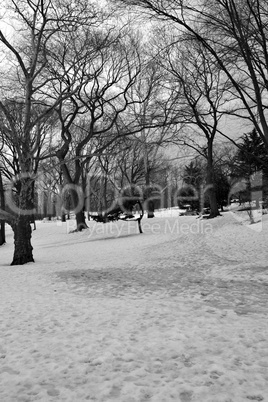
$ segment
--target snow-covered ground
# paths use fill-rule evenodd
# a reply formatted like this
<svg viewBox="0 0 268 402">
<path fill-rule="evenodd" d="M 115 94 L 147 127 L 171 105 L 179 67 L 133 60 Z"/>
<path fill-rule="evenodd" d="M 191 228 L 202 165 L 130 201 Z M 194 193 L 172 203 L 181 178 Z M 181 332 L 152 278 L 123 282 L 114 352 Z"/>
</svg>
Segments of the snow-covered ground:
<svg viewBox="0 0 268 402">
<path fill-rule="evenodd" d="M 154 219 L 142 219 L 144 234 L 139 234 L 136 222 L 119 222 L 103 224 L 90 222 L 87 231 L 68 234 L 74 227 L 72 221 L 63 224 L 55 222 L 39 223 L 33 237 L 35 263 L 12 267 L 13 242 L 11 230 L 7 229 L 7 244 L 0 249 L 0 402 L 60 401 L 175 402 L 227 402 L 268 401 L 268 254 L 267 250 L 268 232 L 268 214 L 257 225 L 248 225 L 232 212 L 228 212 L 213 220 L 201 220 L 194 216 L 175 217 L 162 214 Z"/>
</svg>

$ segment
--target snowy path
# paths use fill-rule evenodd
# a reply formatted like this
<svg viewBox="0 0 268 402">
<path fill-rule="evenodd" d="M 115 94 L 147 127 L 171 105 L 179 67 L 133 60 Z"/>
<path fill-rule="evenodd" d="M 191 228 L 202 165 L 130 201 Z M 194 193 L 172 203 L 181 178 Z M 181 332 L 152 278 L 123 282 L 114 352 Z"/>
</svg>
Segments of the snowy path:
<svg viewBox="0 0 268 402">
<path fill-rule="evenodd" d="M 136 236 L 137 226 L 127 223 L 100 225 L 90 222 L 90 229 L 82 233 L 67 234 L 66 225 L 59 226 L 54 223 L 40 224 L 33 236 L 35 263 L 20 267 L 9 267 L 13 248 L 11 236 L 7 245 L 0 249 L 0 400 L 4 402 L 19 401 L 74 401 L 163 402 L 168 401 L 225 402 L 268 401 L 268 270 L 267 257 L 268 223 L 266 218 L 261 232 L 255 231 L 236 222 L 230 213 L 221 218 L 200 222 L 194 217 L 144 219 L 144 234 Z"/>
</svg>

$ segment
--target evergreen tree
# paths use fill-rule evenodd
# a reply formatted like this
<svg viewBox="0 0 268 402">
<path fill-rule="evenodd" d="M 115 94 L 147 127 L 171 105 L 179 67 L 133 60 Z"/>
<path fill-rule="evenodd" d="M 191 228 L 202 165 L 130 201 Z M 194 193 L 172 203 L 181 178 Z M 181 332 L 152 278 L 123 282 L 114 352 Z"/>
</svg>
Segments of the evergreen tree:
<svg viewBox="0 0 268 402">
<path fill-rule="evenodd" d="M 251 201 L 253 192 L 263 192 L 263 198 L 266 198 L 268 193 L 268 158 L 264 142 L 257 133 L 254 128 L 250 133 L 245 134 L 242 139 L 242 143 L 239 145 L 239 149 L 236 155 L 232 176 L 234 179 L 243 180 L 245 181 L 245 189 L 239 192 L 240 202 Z M 262 172 L 262 181 L 260 184 L 259 175 Z M 256 203 L 258 204 L 259 199 L 256 199 Z"/>
</svg>

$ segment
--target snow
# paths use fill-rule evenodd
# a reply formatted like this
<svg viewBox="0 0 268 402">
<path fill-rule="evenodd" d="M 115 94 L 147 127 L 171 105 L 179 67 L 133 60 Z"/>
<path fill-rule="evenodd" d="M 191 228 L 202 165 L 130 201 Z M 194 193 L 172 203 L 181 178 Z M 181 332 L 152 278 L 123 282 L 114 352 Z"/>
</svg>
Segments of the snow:
<svg viewBox="0 0 268 402">
<path fill-rule="evenodd" d="M 37 230 L 33 232 L 33 241 L 35 263 L 13 267 L 9 266 L 13 252 L 13 235 L 7 228 L 7 244 L 0 248 L 0 400 L 4 402 L 52 401 L 183 402 L 225 402 L 268 401 L 268 268 L 267 264 L 268 214 L 262 217 L 257 229 L 230 211 L 213 220 L 200 219 L 195 216 L 171 216 L 162 212 L 155 219 L 142 219 L 143 234 L 139 234 L 137 222 L 116 222 L 104 224 L 89 221 L 89 228 L 81 233 L 69 233 L 74 227 L 74 222 L 37 222 Z"/>
</svg>

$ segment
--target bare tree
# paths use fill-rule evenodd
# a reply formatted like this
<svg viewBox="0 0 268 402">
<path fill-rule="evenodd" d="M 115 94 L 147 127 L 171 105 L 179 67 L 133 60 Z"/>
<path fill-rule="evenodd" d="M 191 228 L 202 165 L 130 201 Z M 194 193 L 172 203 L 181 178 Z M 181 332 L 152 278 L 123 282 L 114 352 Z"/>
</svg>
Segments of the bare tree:
<svg viewBox="0 0 268 402">
<path fill-rule="evenodd" d="M 154 217 L 154 203 L 151 196 L 154 189 L 155 185 L 152 181 L 153 168 L 156 164 L 156 160 L 161 148 L 171 140 L 172 136 L 172 127 L 174 124 L 173 101 L 172 97 L 165 87 L 165 72 L 160 64 L 155 63 L 155 55 L 146 48 L 143 59 L 143 68 L 135 86 L 132 88 L 132 97 L 135 99 L 145 99 L 145 102 L 137 102 L 132 109 L 132 119 L 140 124 L 140 131 L 135 137 L 137 141 L 135 149 L 142 153 L 142 158 L 144 175 L 144 193 L 145 207 L 149 218 Z M 160 122 L 155 127 L 152 123 L 156 121 Z"/>
<path fill-rule="evenodd" d="M 179 34 L 187 32 L 198 41 L 212 56 L 215 62 L 228 78 L 232 86 L 232 92 L 240 106 L 240 112 L 235 108 L 234 115 L 245 119 L 249 119 L 253 124 L 258 134 L 263 139 L 268 153 L 267 91 L 268 55 L 267 41 L 268 35 L 268 4 L 266 0 L 209 0 L 197 2 L 193 0 L 186 1 L 180 0 L 119 0 L 112 2 L 131 9 L 140 11 L 148 17 L 156 18 L 175 27 L 177 34 L 172 40 L 176 41 Z"/>
<path fill-rule="evenodd" d="M 140 72 L 140 63 L 137 45 L 133 39 L 124 30 L 118 31 L 109 29 L 108 31 L 98 30 L 89 38 L 88 32 L 84 32 L 84 37 L 79 33 L 79 48 L 71 49 L 79 58 L 79 62 L 68 61 L 76 58 L 67 58 L 65 52 L 61 59 L 62 67 L 67 73 L 64 77 L 60 77 L 58 85 L 61 88 L 68 86 L 69 81 L 74 74 L 80 82 L 80 89 L 67 100 L 63 100 L 56 110 L 60 121 L 61 143 L 56 153 L 60 162 L 66 184 L 76 190 L 71 192 L 73 199 L 73 207 L 76 211 L 77 229 L 82 230 L 85 226 L 85 217 L 81 206 L 77 209 L 77 190 L 80 185 L 84 168 L 94 155 L 99 155 L 120 136 L 129 134 L 129 132 L 118 132 L 117 127 L 120 116 L 125 115 L 131 103 L 137 102 L 128 95 Z M 88 144 L 91 144 L 90 154 Z M 72 42 L 77 46 L 76 42 Z"/>
<path fill-rule="evenodd" d="M 159 52 L 158 60 L 166 70 L 170 81 L 170 90 L 176 100 L 174 111 L 184 128 L 183 133 L 174 136 L 174 142 L 177 144 L 183 144 L 193 149 L 206 158 L 207 162 L 206 175 L 206 190 L 208 194 L 211 210 L 210 217 L 214 217 L 219 214 L 218 210 L 214 177 L 213 146 L 216 134 L 220 132 L 219 125 L 221 118 L 228 112 L 229 108 L 230 99 L 226 77 L 214 62 L 209 52 L 200 45 L 195 39 L 189 40 L 183 37 L 180 42 L 170 45 L 171 41 L 170 36 L 164 36 L 164 43 L 163 50 Z"/>
<path fill-rule="evenodd" d="M 12 226 L 14 233 L 14 239 L 15 247 L 12 265 L 23 264 L 34 261 L 31 242 L 31 231 L 30 220 L 33 213 L 33 189 L 35 178 L 34 165 L 39 157 L 41 136 L 39 128 L 60 104 L 63 100 L 71 97 L 79 88 L 75 76 L 61 92 L 55 92 L 55 77 L 47 74 L 47 68 L 55 42 L 64 44 L 63 38 L 68 36 L 71 32 L 76 31 L 83 25 L 95 24 L 98 19 L 98 14 L 92 4 L 83 1 L 76 3 L 67 0 L 66 2 L 50 1 L 33 2 L 29 0 L 9 0 L 7 4 L 9 19 L 16 22 L 13 29 L 14 35 L 8 36 L 0 30 L 0 42 L 1 50 L 6 53 L 7 59 L 6 69 L 8 69 L 9 74 L 1 86 L 0 110 L 5 119 L 5 124 L 2 128 L 15 150 L 18 163 L 19 174 L 11 186 L 15 184 L 19 187 L 18 197 L 14 199 L 10 190 L 10 213 L 1 211 L 0 217 Z M 59 70 L 59 74 L 65 74 L 65 72 Z"/>
<path fill-rule="evenodd" d="M 2 177 L 2 172 L 0 167 L 0 206 L 1 210 L 5 210 L 5 199 L 3 182 Z M 1 221 L 0 226 L 0 245 L 2 245 L 6 242 L 5 233 L 5 222 L 3 221 Z"/>
</svg>

